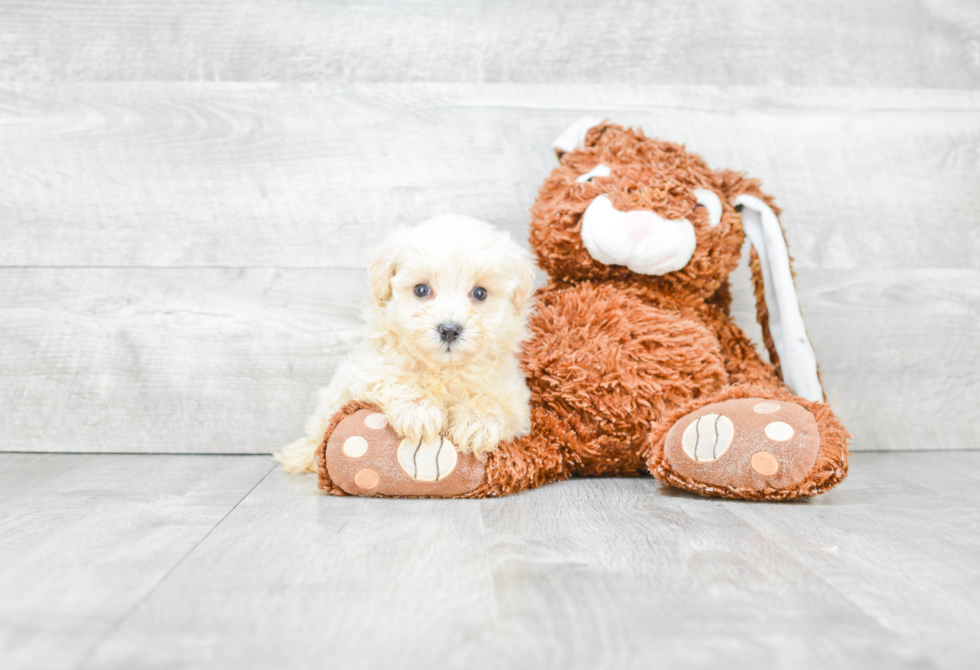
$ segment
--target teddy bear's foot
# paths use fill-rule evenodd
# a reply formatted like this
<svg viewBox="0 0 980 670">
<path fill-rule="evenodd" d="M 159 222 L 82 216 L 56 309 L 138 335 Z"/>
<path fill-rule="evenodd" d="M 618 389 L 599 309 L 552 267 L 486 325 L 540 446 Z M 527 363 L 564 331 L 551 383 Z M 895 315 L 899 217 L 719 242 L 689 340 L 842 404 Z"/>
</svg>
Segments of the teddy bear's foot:
<svg viewBox="0 0 980 670">
<path fill-rule="evenodd" d="M 322 457 L 324 468 L 320 476 L 345 493 L 360 496 L 445 497 L 462 495 L 476 489 L 484 479 L 485 463 L 471 454 L 459 453 L 449 440 L 442 438 L 429 442 L 403 440 L 390 427 L 386 416 L 375 408 L 361 408 L 341 419 L 329 434 Z"/>
<path fill-rule="evenodd" d="M 654 474 L 675 486 L 707 495 L 753 499 L 783 499 L 820 492 L 807 490 L 806 484 L 815 468 L 821 447 L 821 435 L 817 420 L 810 411 L 795 402 L 783 399 L 746 397 L 708 404 L 682 417 L 668 431 Z"/>
</svg>

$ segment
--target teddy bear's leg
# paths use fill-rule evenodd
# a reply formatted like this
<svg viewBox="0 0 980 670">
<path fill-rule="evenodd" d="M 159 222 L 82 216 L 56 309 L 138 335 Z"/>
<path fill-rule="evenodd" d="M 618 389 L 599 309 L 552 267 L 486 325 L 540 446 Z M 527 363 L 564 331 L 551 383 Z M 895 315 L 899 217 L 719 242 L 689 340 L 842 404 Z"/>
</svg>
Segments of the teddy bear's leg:
<svg viewBox="0 0 980 670">
<path fill-rule="evenodd" d="M 652 474 L 668 484 L 707 496 L 760 500 L 783 500 L 822 493 L 842 481 L 847 473 L 847 442 L 850 436 L 828 406 L 800 398 L 785 390 L 746 386 L 737 386 L 678 410 L 650 435 L 648 465 Z"/>
<path fill-rule="evenodd" d="M 572 471 L 569 455 L 577 452 L 577 438 L 564 421 L 541 407 L 532 407 L 530 434 L 503 444 L 488 454 L 486 462 L 486 474 L 480 486 L 464 496 L 475 498 L 503 496 L 538 487 L 548 483 L 568 479 Z"/>
<path fill-rule="evenodd" d="M 385 416 L 375 406 L 354 402 L 345 406 L 332 419 L 317 453 L 319 485 L 324 491 L 336 495 L 407 497 L 481 497 L 505 495 L 568 476 L 553 430 L 539 432 L 502 444 L 483 458 L 467 453 L 458 452 L 452 443 L 444 438 L 429 442 L 411 442 L 400 437 L 391 429 Z M 536 424 L 537 428 L 550 425 L 545 417 Z"/>
</svg>

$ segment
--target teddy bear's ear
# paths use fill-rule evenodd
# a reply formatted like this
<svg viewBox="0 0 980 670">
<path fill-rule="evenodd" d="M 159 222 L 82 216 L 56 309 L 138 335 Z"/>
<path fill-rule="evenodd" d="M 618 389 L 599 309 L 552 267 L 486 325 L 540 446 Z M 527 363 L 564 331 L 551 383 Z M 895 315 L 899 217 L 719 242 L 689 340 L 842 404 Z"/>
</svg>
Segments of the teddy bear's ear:
<svg viewBox="0 0 980 670">
<path fill-rule="evenodd" d="M 794 283 L 788 250 L 783 230 L 774 210 L 761 199 L 749 194 L 741 194 L 734 198 L 733 204 L 741 214 L 743 228 L 753 247 L 751 262 L 757 305 L 758 317 L 772 362 L 789 388 L 798 395 L 809 400 L 822 401 L 824 396 L 818 373 L 814 351 L 806 331 Z"/>
<path fill-rule="evenodd" d="M 398 266 L 398 255 L 396 246 L 389 240 L 376 254 L 371 261 L 368 268 L 369 280 L 372 295 L 377 304 L 382 306 L 392 297 L 392 280 L 397 272 Z"/>
<path fill-rule="evenodd" d="M 563 155 L 577 149 L 584 148 L 586 137 L 590 129 L 598 125 L 603 123 L 603 119 L 589 116 L 585 116 L 576 121 L 563 132 L 552 144 L 559 161 Z"/>
</svg>

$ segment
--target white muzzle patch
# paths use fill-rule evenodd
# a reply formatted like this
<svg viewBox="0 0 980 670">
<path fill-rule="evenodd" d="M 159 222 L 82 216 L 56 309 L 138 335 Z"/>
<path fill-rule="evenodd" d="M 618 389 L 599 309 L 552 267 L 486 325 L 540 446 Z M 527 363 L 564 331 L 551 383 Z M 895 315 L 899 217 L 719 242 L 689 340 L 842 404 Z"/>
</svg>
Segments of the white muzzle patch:
<svg viewBox="0 0 980 670">
<path fill-rule="evenodd" d="M 694 226 L 686 219 L 665 219 L 651 211 L 639 210 L 624 212 L 615 209 L 606 195 L 600 195 L 593 200 L 582 216 L 581 235 L 584 245 L 593 258 L 607 265 L 622 265 L 639 274 L 660 275 L 681 269 L 690 261 L 697 244 Z"/>
</svg>

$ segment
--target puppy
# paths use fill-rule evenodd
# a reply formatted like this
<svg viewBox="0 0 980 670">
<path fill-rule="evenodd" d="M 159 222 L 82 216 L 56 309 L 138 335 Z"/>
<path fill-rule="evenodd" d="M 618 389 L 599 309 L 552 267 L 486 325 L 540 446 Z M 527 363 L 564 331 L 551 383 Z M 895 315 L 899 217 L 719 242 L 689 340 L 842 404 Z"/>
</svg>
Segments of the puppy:
<svg viewBox="0 0 980 670">
<path fill-rule="evenodd" d="M 395 432 L 412 441 L 444 436 L 461 450 L 482 456 L 500 443 L 525 434 L 530 430 L 529 394 L 517 355 L 526 337 L 534 270 L 529 254 L 490 224 L 460 215 L 445 214 L 412 228 L 402 227 L 391 233 L 368 268 L 373 303 L 366 309 L 367 335 L 350 357 L 341 364 L 330 384 L 319 392 L 317 410 L 306 426 L 307 436 L 275 455 L 287 472 L 314 472 L 314 456 L 333 415 L 350 400 L 376 404 L 385 414 Z"/>
</svg>

